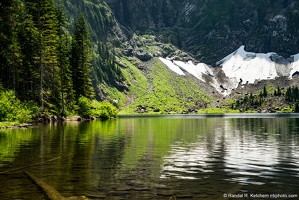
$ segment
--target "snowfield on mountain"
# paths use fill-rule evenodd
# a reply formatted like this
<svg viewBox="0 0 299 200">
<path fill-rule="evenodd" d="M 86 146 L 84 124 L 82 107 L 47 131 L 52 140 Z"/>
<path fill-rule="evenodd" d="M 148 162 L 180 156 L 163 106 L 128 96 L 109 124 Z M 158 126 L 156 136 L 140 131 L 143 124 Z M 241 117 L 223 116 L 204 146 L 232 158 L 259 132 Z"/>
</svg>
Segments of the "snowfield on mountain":
<svg viewBox="0 0 299 200">
<path fill-rule="evenodd" d="M 232 90 L 236 88 L 241 84 L 252 84 L 262 80 L 269 80 L 284 76 L 291 79 L 294 74 L 299 73 L 299 54 L 292 55 L 289 58 L 285 58 L 273 52 L 267 53 L 262 53 L 246 52 L 244 44 L 235 51 L 222 59 L 216 63 L 216 66 L 210 66 L 204 63 L 199 63 L 196 65 L 191 61 L 185 62 L 177 60 L 173 60 L 161 58 L 160 59 L 168 68 L 180 75 L 184 75 L 184 71 L 206 83 L 204 75 L 209 75 L 213 80 L 211 84 L 218 91 L 224 95 L 230 94 Z M 225 81 L 217 79 L 215 71 L 220 67 L 226 77 Z"/>
</svg>

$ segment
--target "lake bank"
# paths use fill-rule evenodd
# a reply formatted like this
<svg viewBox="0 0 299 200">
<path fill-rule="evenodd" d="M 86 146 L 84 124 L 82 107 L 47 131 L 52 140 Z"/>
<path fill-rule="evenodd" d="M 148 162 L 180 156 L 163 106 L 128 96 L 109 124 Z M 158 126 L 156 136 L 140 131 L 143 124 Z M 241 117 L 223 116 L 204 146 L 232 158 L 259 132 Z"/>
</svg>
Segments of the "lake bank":
<svg viewBox="0 0 299 200">
<path fill-rule="evenodd" d="M 113 119 L 124 118 L 299 118 L 299 113 L 228 113 L 220 114 L 214 113 L 216 114 L 122 114 L 117 116 L 116 118 L 111 118 Z M 26 123 L 20 124 L 16 122 L 0 122 L 0 129 L 23 128 L 28 128 L 36 126 L 40 123 L 42 123 L 43 122 Z M 84 121 L 103 120 L 101 119 L 97 119 L 93 117 L 87 118 L 83 118 L 79 116 L 72 116 L 66 118 L 62 120 L 47 121 L 47 123 L 66 122 L 80 121 Z"/>
</svg>

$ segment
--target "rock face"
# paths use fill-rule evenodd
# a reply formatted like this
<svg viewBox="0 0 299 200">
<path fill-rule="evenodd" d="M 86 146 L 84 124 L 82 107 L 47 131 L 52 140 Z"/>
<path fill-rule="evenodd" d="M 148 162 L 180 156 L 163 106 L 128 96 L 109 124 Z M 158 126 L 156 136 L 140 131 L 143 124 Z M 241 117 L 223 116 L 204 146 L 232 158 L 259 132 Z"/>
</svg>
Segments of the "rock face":
<svg viewBox="0 0 299 200">
<path fill-rule="evenodd" d="M 295 0 L 251 0 L 227 1 L 205 0 L 185 0 L 181 1 L 177 0 L 104 0 L 110 6 L 119 22 L 127 29 L 142 33 L 153 33 L 160 36 L 160 39 L 164 42 L 169 42 L 191 53 L 198 59 L 209 64 L 213 64 L 242 45 L 246 45 L 246 50 L 259 53 L 275 52 L 284 57 L 288 57 L 299 52 L 299 2 Z"/>
</svg>

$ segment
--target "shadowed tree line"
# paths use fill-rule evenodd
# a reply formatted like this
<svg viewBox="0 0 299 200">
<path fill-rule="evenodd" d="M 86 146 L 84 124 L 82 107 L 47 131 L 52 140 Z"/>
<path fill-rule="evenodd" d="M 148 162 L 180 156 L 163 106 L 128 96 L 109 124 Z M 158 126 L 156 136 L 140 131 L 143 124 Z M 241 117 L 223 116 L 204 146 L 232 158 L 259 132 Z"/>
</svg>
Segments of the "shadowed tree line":
<svg viewBox="0 0 299 200">
<path fill-rule="evenodd" d="M 78 105 L 78 101 L 81 96 L 91 100 L 95 96 L 91 77 L 103 81 L 106 74 L 116 78 L 121 77 L 121 72 L 113 61 L 114 59 L 105 45 L 101 43 L 101 48 L 97 48 L 93 49 L 90 37 L 89 26 L 83 13 L 79 14 L 71 27 L 67 21 L 62 1 L 58 0 L 55 5 L 53 0 L 2 0 L 0 4 L 0 80 L 1 90 L 9 90 L 13 91 L 15 96 L 22 101 L 31 101 L 40 107 L 41 112 L 44 112 L 64 116 L 76 113 L 80 109 Z M 95 69 L 100 72 L 99 77 L 91 76 Z M 94 68 L 93 63 L 98 65 Z M 104 59 L 107 62 L 100 62 Z"/>
</svg>

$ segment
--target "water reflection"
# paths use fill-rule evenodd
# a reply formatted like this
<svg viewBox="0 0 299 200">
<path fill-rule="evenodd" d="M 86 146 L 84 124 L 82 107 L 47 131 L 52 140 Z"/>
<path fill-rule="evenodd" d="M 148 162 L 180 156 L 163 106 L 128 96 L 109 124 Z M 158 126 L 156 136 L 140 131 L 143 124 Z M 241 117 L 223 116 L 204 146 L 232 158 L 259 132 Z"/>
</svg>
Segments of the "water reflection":
<svg viewBox="0 0 299 200">
<path fill-rule="evenodd" d="M 27 166 L 31 163 L 41 163 L 26 169 L 54 187 L 65 196 L 85 195 L 92 199 L 109 199 L 113 198 L 132 199 L 168 199 L 173 195 L 179 198 L 210 199 L 220 199 L 224 193 L 251 192 L 268 193 L 274 191 L 284 193 L 296 193 L 299 185 L 299 131 L 299 118 L 247 118 L 243 116 L 239 118 L 200 117 L 166 116 L 168 117 L 124 118 L 110 121 L 80 122 L 57 124 L 52 124 L 31 129 L 17 130 L 6 130 L 0 133 L 0 172 L 23 166 Z M 28 179 L 20 170 L 7 174 L 0 174 L 0 199 L 31 199 L 37 197 L 43 200 L 43 194 Z M 50 162 L 44 162 L 54 158 L 58 158 Z"/>
<path fill-rule="evenodd" d="M 202 179 L 209 179 L 211 185 L 206 181 L 206 187 L 214 188 L 212 180 L 222 182 L 232 188 L 239 184 L 238 190 L 257 191 L 263 191 L 268 192 L 272 191 L 274 186 L 282 192 L 286 190 L 279 187 L 283 185 L 295 193 L 294 185 L 299 185 L 298 177 L 299 175 L 298 160 L 299 150 L 298 145 L 297 126 L 298 119 L 278 119 L 275 118 L 271 119 L 225 119 L 218 121 L 218 127 L 210 130 L 206 137 L 199 136 L 196 142 L 185 144 L 178 142 L 171 146 L 170 153 L 164 157 L 163 168 L 160 178 L 173 180 L 173 178 L 185 180 L 198 179 L 196 183 L 200 183 Z M 223 193 L 227 192 L 230 189 L 222 189 Z"/>
</svg>

